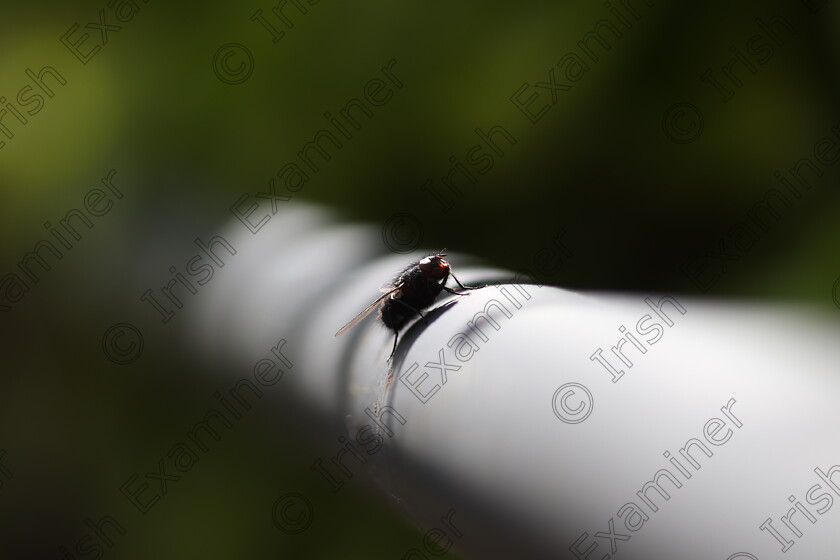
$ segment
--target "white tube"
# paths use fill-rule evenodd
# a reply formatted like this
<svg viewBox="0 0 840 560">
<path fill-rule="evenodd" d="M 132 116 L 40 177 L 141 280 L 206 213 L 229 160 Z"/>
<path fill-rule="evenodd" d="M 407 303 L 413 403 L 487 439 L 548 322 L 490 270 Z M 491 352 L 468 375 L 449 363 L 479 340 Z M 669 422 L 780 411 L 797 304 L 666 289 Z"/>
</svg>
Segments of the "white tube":
<svg viewBox="0 0 840 560">
<path fill-rule="evenodd" d="M 371 319 L 337 340 L 334 331 L 379 294 L 376 289 L 413 256 L 395 256 L 368 263 L 363 241 L 375 237 L 364 228 L 333 228 L 306 235 L 298 229 L 294 245 L 262 243 L 240 257 L 248 263 L 237 276 L 214 286 L 213 305 L 194 334 L 220 355 L 259 356 L 284 332 L 295 371 L 284 380 L 286 393 L 329 419 L 344 418 L 350 443 L 342 462 L 352 470 L 367 469 L 384 492 L 428 533 L 425 542 L 406 557 L 424 558 L 452 545 L 465 555 L 483 558 L 533 557 L 605 559 L 764 560 L 786 557 L 830 558 L 840 512 L 840 447 L 835 428 L 840 425 L 839 324 L 821 315 L 791 307 L 714 302 L 680 296 L 577 294 L 556 288 L 509 284 L 473 290 L 468 297 L 441 299 L 437 311 L 405 328 L 392 364 L 386 362 L 394 335 Z M 468 259 L 454 255 L 449 259 L 463 283 L 508 277 L 498 271 L 458 266 Z M 336 466 L 324 463 L 335 481 L 344 476 Z M 336 445 L 336 433 L 323 439 Z"/>
</svg>

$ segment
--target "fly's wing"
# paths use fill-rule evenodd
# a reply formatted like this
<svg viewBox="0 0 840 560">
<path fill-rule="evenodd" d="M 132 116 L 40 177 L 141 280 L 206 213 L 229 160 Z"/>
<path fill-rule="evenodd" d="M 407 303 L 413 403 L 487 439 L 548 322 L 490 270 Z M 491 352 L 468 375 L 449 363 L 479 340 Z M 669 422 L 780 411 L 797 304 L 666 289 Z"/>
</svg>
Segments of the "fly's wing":
<svg viewBox="0 0 840 560">
<path fill-rule="evenodd" d="M 334 336 L 337 337 L 341 335 L 354 326 L 371 313 L 383 299 L 387 297 L 399 288 L 392 286 L 357 315 L 339 330 Z"/>
<path fill-rule="evenodd" d="M 404 280 L 400 279 L 392 283 L 386 283 L 380 286 L 379 291 L 385 293 L 389 293 L 387 294 L 393 293 L 397 291 L 404 285 Z"/>
</svg>

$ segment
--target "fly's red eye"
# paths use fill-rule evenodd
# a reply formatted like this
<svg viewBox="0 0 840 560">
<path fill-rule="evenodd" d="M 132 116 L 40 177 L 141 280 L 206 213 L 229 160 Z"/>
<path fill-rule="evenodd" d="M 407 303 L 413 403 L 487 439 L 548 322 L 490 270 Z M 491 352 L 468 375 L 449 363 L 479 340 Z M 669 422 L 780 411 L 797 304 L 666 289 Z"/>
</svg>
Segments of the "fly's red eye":
<svg viewBox="0 0 840 560">
<path fill-rule="evenodd" d="M 437 259 L 430 257 L 426 257 L 421 260 L 418 265 L 421 271 L 425 274 L 432 274 L 438 266 Z"/>
<path fill-rule="evenodd" d="M 423 258 L 418 264 L 418 267 L 423 274 L 433 278 L 441 278 L 446 275 L 446 274 L 449 269 L 449 264 L 438 255 Z"/>
<path fill-rule="evenodd" d="M 423 274 L 432 278 L 443 278 L 444 275 L 449 268 L 449 263 L 448 263 L 437 255 L 431 257 L 427 257 L 420 261 L 417 266 Z"/>
</svg>

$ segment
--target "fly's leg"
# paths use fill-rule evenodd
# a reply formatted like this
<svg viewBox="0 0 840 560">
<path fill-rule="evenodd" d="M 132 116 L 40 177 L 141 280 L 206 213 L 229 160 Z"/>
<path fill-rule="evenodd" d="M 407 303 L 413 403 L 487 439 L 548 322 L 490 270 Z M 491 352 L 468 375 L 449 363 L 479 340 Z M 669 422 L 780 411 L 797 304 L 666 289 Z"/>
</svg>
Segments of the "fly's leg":
<svg viewBox="0 0 840 560">
<path fill-rule="evenodd" d="M 392 301 L 400 304 L 409 309 L 421 317 L 426 322 L 426 317 L 424 313 L 407 303 L 397 298 L 393 298 Z M 398 337 L 399 329 L 394 329 L 395 336 L 392 351 L 388 359 L 389 361 L 393 356 L 397 346 Z"/>
<path fill-rule="evenodd" d="M 459 296 L 466 296 L 470 295 L 469 293 L 465 293 L 457 292 L 449 287 L 443 286 L 443 290 L 451 294 Z"/>
<path fill-rule="evenodd" d="M 454 274 L 450 272 L 450 276 L 454 279 L 458 286 L 464 290 L 469 290 L 478 289 L 478 286 L 466 286 L 461 283 Z M 456 295 L 470 295 L 456 292 L 448 287 L 444 286 L 443 289 L 449 293 Z"/>
<path fill-rule="evenodd" d="M 395 335 L 394 340 L 392 351 L 387 360 L 391 360 L 395 352 L 397 346 L 398 334 L 399 331 L 395 329 L 394 332 Z"/>
</svg>

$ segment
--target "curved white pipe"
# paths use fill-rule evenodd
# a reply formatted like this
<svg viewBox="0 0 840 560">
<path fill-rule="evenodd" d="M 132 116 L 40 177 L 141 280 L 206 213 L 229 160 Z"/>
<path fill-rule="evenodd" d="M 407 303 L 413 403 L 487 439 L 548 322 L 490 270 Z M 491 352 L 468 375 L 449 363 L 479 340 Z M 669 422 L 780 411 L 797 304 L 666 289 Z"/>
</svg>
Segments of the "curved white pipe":
<svg viewBox="0 0 840 560">
<path fill-rule="evenodd" d="M 204 355 L 216 364 L 259 358 L 283 336 L 294 371 L 284 379 L 285 392 L 330 421 L 343 421 L 348 431 L 323 438 L 337 453 L 312 471 L 334 489 L 348 479 L 347 472 L 366 470 L 404 512 L 428 530 L 424 544 L 406 557 L 430 558 L 448 546 L 481 558 L 535 557 L 605 559 L 764 560 L 782 557 L 783 549 L 804 558 L 829 558 L 840 513 L 840 446 L 834 428 L 840 423 L 838 321 L 791 306 L 723 303 L 680 296 L 621 294 L 577 294 L 557 288 L 512 283 L 510 274 L 465 266 L 469 259 L 452 254 L 449 260 L 462 283 L 509 282 L 472 291 L 469 297 L 443 298 L 427 319 L 404 328 L 393 363 L 387 362 L 393 335 L 370 319 L 339 339 L 332 336 L 339 327 L 378 295 L 377 288 L 415 255 L 371 260 L 378 241 L 376 232 L 363 227 L 331 226 L 316 211 L 307 219 L 288 218 L 254 236 L 233 225 L 226 235 L 241 236 L 238 271 L 213 284 L 207 312 L 190 328 Z"/>
</svg>

